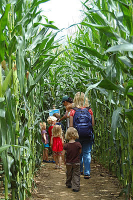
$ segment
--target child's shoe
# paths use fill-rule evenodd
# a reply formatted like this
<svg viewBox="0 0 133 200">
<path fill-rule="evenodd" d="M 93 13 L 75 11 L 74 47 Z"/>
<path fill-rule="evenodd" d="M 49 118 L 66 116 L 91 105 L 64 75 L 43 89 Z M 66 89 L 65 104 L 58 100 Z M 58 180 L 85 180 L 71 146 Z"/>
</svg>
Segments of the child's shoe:
<svg viewBox="0 0 133 200">
<path fill-rule="evenodd" d="M 79 192 L 79 188 L 77 191 L 77 189 L 73 189 L 73 192 Z"/>
<path fill-rule="evenodd" d="M 70 185 L 66 186 L 69 188 L 72 188 L 72 186 Z"/>
<path fill-rule="evenodd" d="M 50 163 L 52 161 L 48 160 L 50 161 L 45 161 L 46 163 Z"/>
</svg>

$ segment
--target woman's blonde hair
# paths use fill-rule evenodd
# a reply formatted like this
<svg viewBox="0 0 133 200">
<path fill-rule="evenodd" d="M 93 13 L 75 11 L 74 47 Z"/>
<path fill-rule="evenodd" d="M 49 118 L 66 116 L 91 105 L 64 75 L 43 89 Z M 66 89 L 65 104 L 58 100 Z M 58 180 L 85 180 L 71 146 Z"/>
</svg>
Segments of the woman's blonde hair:
<svg viewBox="0 0 133 200">
<path fill-rule="evenodd" d="M 51 123 L 57 121 L 57 118 L 53 116 L 49 116 L 47 120 L 48 124 L 53 124 Z"/>
<path fill-rule="evenodd" d="M 44 122 L 40 122 L 40 126 L 41 130 L 46 130 L 46 123 Z"/>
<path fill-rule="evenodd" d="M 62 129 L 60 125 L 54 125 L 52 131 L 52 136 L 57 137 L 61 137 L 62 135 Z"/>
<path fill-rule="evenodd" d="M 65 139 L 70 140 L 70 139 L 74 139 L 74 140 L 79 138 L 78 131 L 73 127 L 69 127 L 67 130 L 65 137 Z"/>
<path fill-rule="evenodd" d="M 84 96 L 86 95 L 82 92 L 78 92 L 75 94 L 74 101 L 74 107 L 79 107 L 77 108 L 84 107 L 89 107 L 88 98 Z"/>
</svg>

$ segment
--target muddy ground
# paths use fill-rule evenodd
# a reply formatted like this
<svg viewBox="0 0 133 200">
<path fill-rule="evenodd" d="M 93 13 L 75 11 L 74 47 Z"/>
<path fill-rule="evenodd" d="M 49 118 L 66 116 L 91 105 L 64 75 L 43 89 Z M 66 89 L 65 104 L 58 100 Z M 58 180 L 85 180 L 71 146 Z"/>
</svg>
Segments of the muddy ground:
<svg viewBox="0 0 133 200">
<path fill-rule="evenodd" d="M 37 172 L 34 180 L 35 186 L 32 190 L 32 196 L 26 200 L 80 200 L 112 200 L 119 199 L 117 200 L 122 200 L 126 199 L 123 197 L 119 197 L 119 193 L 121 192 L 121 188 L 118 181 L 116 177 L 112 176 L 109 172 L 100 165 L 97 163 L 92 161 L 91 166 L 91 178 L 89 179 L 84 179 L 84 175 L 81 175 L 80 182 L 80 191 L 78 192 L 73 192 L 71 188 L 67 188 L 65 185 L 66 176 L 65 171 L 66 171 L 65 166 L 66 165 L 62 164 L 62 169 L 55 169 L 55 164 L 51 163 L 42 163 L 40 168 Z"/>
</svg>

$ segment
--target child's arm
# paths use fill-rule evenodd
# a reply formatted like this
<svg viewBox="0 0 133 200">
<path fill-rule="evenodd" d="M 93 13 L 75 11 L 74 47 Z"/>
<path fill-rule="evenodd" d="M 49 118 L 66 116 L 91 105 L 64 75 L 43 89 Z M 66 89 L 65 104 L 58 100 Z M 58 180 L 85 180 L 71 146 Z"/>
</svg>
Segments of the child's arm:
<svg viewBox="0 0 133 200">
<path fill-rule="evenodd" d="M 46 134 L 44 132 L 43 137 L 46 145 L 47 142 L 46 139 Z"/>
<path fill-rule="evenodd" d="M 64 141 L 63 136 L 61 136 L 62 143 L 64 146 Z"/>
<path fill-rule="evenodd" d="M 62 158 L 65 165 L 66 163 L 65 154 L 65 150 L 63 150 L 62 154 Z"/>
<path fill-rule="evenodd" d="M 53 135 L 51 138 L 51 148 L 53 144 Z"/>
</svg>

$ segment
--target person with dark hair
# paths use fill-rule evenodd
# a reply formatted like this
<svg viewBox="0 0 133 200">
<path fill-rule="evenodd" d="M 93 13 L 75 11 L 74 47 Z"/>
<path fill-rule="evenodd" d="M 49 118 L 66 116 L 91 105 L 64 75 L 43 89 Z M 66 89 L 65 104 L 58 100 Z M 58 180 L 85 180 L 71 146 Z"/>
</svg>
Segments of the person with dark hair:
<svg viewBox="0 0 133 200">
<path fill-rule="evenodd" d="M 65 95 L 62 99 L 62 103 L 66 108 L 66 112 L 64 116 L 59 120 L 59 122 L 65 119 L 67 120 L 67 124 L 66 129 L 70 128 L 69 127 L 69 122 L 70 114 L 71 106 L 69 106 L 73 103 L 73 99 L 70 97 L 66 95 L 66 97 Z"/>
</svg>

